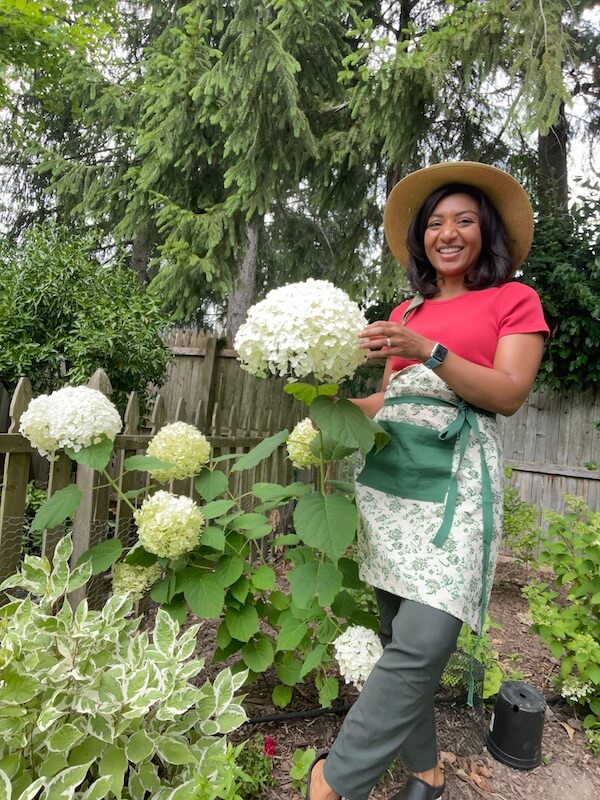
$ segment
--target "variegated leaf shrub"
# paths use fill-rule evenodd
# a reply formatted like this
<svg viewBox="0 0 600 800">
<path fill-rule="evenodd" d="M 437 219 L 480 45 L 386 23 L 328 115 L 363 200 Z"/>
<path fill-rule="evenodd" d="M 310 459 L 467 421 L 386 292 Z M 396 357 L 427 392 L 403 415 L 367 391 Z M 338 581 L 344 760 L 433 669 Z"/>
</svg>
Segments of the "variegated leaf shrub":
<svg viewBox="0 0 600 800">
<path fill-rule="evenodd" d="M 45 557 L 26 556 L 20 572 L 3 582 L 0 590 L 19 589 L 0 609 L 0 800 L 99 800 L 109 798 L 168 800 L 234 798 L 239 796 L 231 784 L 236 772 L 226 735 L 247 719 L 236 695 L 247 675 L 224 670 L 211 682 L 197 686 L 191 682 L 203 671 L 204 661 L 194 658 L 199 625 L 181 631 L 177 622 L 160 608 L 151 633 L 139 629 L 140 620 L 131 617 L 132 600 L 123 595 L 112 595 L 101 610 L 90 610 L 84 600 L 73 610 L 66 595 L 86 583 L 92 571 L 88 561 L 70 572 L 71 539 L 66 536 L 57 546 L 52 567 Z"/>
</svg>

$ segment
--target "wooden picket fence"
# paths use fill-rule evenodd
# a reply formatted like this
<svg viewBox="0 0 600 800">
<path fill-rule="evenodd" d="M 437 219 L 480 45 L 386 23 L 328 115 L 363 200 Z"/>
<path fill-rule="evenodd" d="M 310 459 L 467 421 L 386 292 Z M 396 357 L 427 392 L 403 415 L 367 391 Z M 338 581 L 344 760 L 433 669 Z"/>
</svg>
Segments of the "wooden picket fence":
<svg viewBox="0 0 600 800">
<path fill-rule="evenodd" d="M 214 404 L 210 421 L 206 417 L 206 405 L 202 398 L 190 412 L 184 399 L 180 397 L 173 414 L 168 415 L 163 395 L 158 394 L 154 399 L 151 415 L 147 422 L 141 419 L 138 395 L 134 391 L 129 397 L 124 417 L 123 432 L 115 438 L 113 456 L 109 469 L 123 491 L 149 487 L 146 473 L 128 472 L 122 475 L 123 461 L 130 456 L 145 451 L 150 440 L 164 424 L 175 421 L 185 421 L 202 427 L 215 456 L 247 452 L 274 431 L 269 427 L 272 415 L 261 413 L 253 416 L 236 410 L 235 404 L 229 406 L 224 415 L 218 403 Z M 29 378 L 22 378 L 17 385 L 8 409 L 9 422 L 7 433 L 0 433 L 0 458 L 4 459 L 0 506 L 0 581 L 15 572 L 21 560 L 24 534 L 27 529 L 27 487 L 35 465 L 39 469 L 40 459 L 29 443 L 18 431 L 21 416 L 33 396 Z M 71 461 L 62 451 L 56 460 L 50 463 L 47 479 L 48 497 L 74 481 L 81 491 L 82 499 L 72 523 L 73 539 L 72 564 L 90 547 L 108 536 L 118 536 L 125 545 L 130 545 L 133 528 L 131 507 L 113 492 L 102 477 L 91 468 Z M 252 470 L 231 474 L 230 489 L 238 497 L 248 491 L 254 481 L 287 483 L 297 477 L 283 447 L 279 449 Z M 43 531 L 41 549 L 43 554 L 51 558 L 57 543 L 65 533 L 65 524 Z M 110 397 L 112 390 L 109 378 L 103 370 L 98 370 L 87 384 Z M 192 479 L 172 482 L 168 488 L 175 493 L 198 498 L 195 494 Z M 88 593 L 94 595 L 98 589 L 97 581 Z M 146 493 L 142 493 L 136 502 L 140 503 Z"/>
</svg>

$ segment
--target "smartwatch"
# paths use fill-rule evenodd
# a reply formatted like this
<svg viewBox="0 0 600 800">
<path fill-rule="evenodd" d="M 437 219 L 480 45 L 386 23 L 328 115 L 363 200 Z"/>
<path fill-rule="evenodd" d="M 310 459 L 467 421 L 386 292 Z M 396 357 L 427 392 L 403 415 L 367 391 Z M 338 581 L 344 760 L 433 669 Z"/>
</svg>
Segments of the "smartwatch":
<svg viewBox="0 0 600 800">
<path fill-rule="evenodd" d="M 433 347 L 429 358 L 424 362 L 424 366 L 430 369 L 434 369 L 440 366 L 445 359 L 448 353 L 448 349 L 437 341 Z"/>
</svg>

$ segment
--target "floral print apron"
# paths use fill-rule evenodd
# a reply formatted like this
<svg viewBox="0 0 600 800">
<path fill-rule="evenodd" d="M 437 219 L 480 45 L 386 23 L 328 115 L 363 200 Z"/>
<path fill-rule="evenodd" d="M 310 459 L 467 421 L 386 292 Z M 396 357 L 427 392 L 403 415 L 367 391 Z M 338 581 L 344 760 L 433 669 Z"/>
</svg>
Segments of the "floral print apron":
<svg viewBox="0 0 600 800">
<path fill-rule="evenodd" d="M 375 418 L 392 436 L 390 443 L 377 454 L 368 454 L 364 468 L 356 477 L 356 498 L 361 520 L 358 539 L 358 552 L 361 578 L 373 586 L 446 612 L 465 622 L 477 633 L 481 632 L 492 584 L 502 530 L 503 484 L 500 440 L 494 416 L 471 406 L 454 393 L 435 372 L 418 363 L 391 375 L 385 395 L 385 403 Z"/>
</svg>

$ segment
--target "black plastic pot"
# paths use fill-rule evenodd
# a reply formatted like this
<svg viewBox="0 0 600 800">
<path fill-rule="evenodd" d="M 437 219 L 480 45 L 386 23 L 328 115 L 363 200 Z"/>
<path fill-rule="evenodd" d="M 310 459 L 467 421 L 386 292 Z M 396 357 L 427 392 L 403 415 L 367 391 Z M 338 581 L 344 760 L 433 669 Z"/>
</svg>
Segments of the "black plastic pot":
<svg viewBox="0 0 600 800">
<path fill-rule="evenodd" d="M 486 738 L 487 750 L 499 761 L 515 769 L 528 770 L 538 767 L 542 760 L 542 738 L 546 706 L 545 698 L 533 687 L 520 681 L 506 681 L 500 688 Z"/>
</svg>

